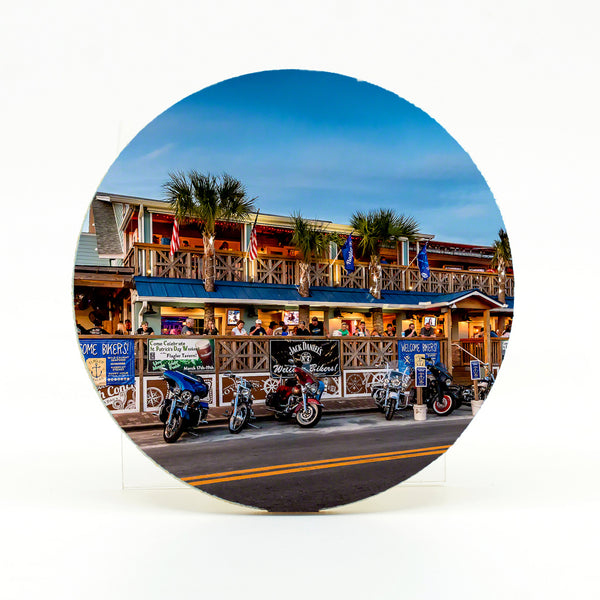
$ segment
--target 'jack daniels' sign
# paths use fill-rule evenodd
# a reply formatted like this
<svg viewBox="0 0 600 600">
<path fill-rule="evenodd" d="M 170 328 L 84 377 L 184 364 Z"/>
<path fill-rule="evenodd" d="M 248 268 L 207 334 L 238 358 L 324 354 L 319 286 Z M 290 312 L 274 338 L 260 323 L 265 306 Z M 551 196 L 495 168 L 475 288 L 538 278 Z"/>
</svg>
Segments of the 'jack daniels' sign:
<svg viewBox="0 0 600 600">
<path fill-rule="evenodd" d="M 293 376 L 294 364 L 290 364 L 289 359 L 298 359 L 304 365 L 308 365 L 308 369 L 316 376 L 337 376 L 341 375 L 340 364 L 340 342 L 336 340 L 270 340 L 270 376 L 275 377 L 284 377 Z"/>
</svg>

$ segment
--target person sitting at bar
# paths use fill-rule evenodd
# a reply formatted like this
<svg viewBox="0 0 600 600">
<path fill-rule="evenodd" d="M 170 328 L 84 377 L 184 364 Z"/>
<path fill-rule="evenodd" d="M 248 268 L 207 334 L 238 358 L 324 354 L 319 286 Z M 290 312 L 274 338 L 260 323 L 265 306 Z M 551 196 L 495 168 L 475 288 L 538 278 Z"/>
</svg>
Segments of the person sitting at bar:
<svg viewBox="0 0 600 600">
<path fill-rule="evenodd" d="M 430 322 L 426 322 L 424 326 L 424 327 L 421 328 L 419 336 L 423 336 L 430 337 L 435 337 L 435 331 L 432 326 Z"/>
<path fill-rule="evenodd" d="M 185 322 L 185 324 L 182 328 L 181 330 L 181 334 L 188 335 L 194 335 L 195 333 L 194 329 L 193 328 L 194 323 L 194 319 L 190 317 L 188 317 Z"/>
<path fill-rule="evenodd" d="M 321 336 L 325 335 L 325 329 L 323 323 L 319 321 L 315 315 L 311 320 L 311 324 L 309 325 L 310 335 L 317 336 Z"/>
<path fill-rule="evenodd" d="M 154 332 L 153 328 L 149 327 L 149 325 L 147 321 L 143 321 L 140 328 L 138 328 L 137 333 L 139 335 L 152 335 L 155 333 Z"/>
<path fill-rule="evenodd" d="M 232 331 L 232 335 L 248 335 L 246 329 L 245 331 L 244 326 L 245 322 L 244 321 L 240 319 L 235 326 Z"/>
<path fill-rule="evenodd" d="M 303 320 L 299 322 L 299 325 L 297 329 L 296 335 L 301 336 L 307 336 L 311 335 L 311 334 L 310 330 L 306 328 L 305 320 L 304 322 Z"/>
<path fill-rule="evenodd" d="M 262 321 L 261 319 L 257 319 L 254 326 L 252 327 L 250 331 L 250 335 L 266 335 L 266 331 L 262 326 Z"/>
<path fill-rule="evenodd" d="M 388 337 L 394 337 L 395 335 L 393 324 L 389 323 L 386 328 L 384 335 Z"/>
<path fill-rule="evenodd" d="M 206 324 L 203 330 L 203 335 L 217 335 L 219 334 L 218 330 L 215 325 L 214 320 L 210 319 L 206 322 Z"/>
<path fill-rule="evenodd" d="M 411 322 L 406 330 L 404 330 L 402 336 L 405 337 L 416 337 L 417 335 L 414 323 Z"/>
<path fill-rule="evenodd" d="M 355 336 L 358 336 L 365 337 L 370 335 L 368 330 L 366 329 L 366 325 L 364 321 L 360 321 L 358 328 L 354 333 Z"/>
<path fill-rule="evenodd" d="M 266 331 L 266 335 L 270 335 L 268 336 L 274 335 L 274 332 L 277 327 L 277 322 L 273 321 L 271 321 Z"/>
</svg>

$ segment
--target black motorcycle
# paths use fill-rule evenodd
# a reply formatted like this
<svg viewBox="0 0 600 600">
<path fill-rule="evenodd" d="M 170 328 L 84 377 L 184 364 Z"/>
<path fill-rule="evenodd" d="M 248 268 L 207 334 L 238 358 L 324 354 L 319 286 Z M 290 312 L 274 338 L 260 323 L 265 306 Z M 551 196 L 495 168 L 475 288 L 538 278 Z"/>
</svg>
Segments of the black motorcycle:
<svg viewBox="0 0 600 600">
<path fill-rule="evenodd" d="M 446 416 L 452 413 L 457 406 L 457 400 L 454 392 L 451 388 L 452 381 L 452 377 L 443 363 L 439 361 L 435 364 L 433 360 L 425 357 L 425 365 L 428 369 L 427 386 L 424 390 L 424 402 L 437 414 L 441 416 Z"/>
</svg>

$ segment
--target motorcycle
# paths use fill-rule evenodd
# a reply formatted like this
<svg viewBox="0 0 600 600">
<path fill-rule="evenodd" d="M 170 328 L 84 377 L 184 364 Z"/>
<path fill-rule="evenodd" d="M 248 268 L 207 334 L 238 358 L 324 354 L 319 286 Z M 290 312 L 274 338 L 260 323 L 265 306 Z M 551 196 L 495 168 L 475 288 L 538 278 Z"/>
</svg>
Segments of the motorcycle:
<svg viewBox="0 0 600 600">
<path fill-rule="evenodd" d="M 457 406 L 457 400 L 455 394 L 449 385 L 452 383 L 452 377 L 443 363 L 439 362 L 435 363 L 430 359 L 425 356 L 425 365 L 428 370 L 427 378 L 428 384 L 424 391 L 424 402 L 437 414 L 441 416 L 447 416 L 451 414 Z"/>
<path fill-rule="evenodd" d="M 320 400 L 325 387 L 324 383 L 313 376 L 305 365 L 295 359 L 289 362 L 294 365 L 294 377 L 285 378 L 281 377 L 277 389 L 267 395 L 265 407 L 275 413 L 275 419 L 284 420 L 294 418 L 299 426 L 306 428 L 315 426 L 321 418 L 323 406 Z"/>
<path fill-rule="evenodd" d="M 473 385 L 467 385 L 453 384 L 448 387 L 457 400 L 457 407 L 459 407 L 463 404 L 470 407 L 471 406 L 471 402 L 474 398 L 474 389 Z M 495 381 L 493 374 L 489 371 L 483 379 L 477 381 L 478 391 L 478 396 L 479 400 L 485 400 L 489 394 Z M 487 366 L 483 362 L 482 364 L 487 368 Z"/>
<path fill-rule="evenodd" d="M 192 428 L 207 424 L 206 418 L 209 407 L 209 403 L 202 400 L 208 396 L 209 388 L 201 376 L 192 374 L 181 370 L 165 370 L 162 375 L 169 387 L 168 393 L 159 406 L 158 418 L 164 424 L 163 437 L 166 443 L 175 443 L 184 431 L 191 433 Z"/>
<path fill-rule="evenodd" d="M 396 410 L 403 410 L 412 405 L 408 391 L 411 379 L 411 375 L 410 370 L 401 371 L 390 367 L 389 363 L 386 363 L 386 371 L 382 383 L 373 386 L 371 394 L 378 408 L 384 413 L 386 420 L 391 420 Z"/>
<path fill-rule="evenodd" d="M 457 403 L 457 408 L 464 404 L 471 407 L 471 402 L 474 398 L 474 387 L 471 385 L 466 386 L 457 384 L 453 384 L 448 387 L 455 398 Z M 478 396 L 480 400 L 485 400 L 489 394 L 495 382 L 495 379 L 489 364 L 479 361 L 486 373 L 482 379 L 477 381 L 478 391 Z M 454 345 L 471 358 L 475 360 L 479 360 L 477 357 L 466 350 L 456 343 Z"/>
<path fill-rule="evenodd" d="M 236 389 L 231 412 L 229 416 L 228 426 L 230 433 L 237 434 L 247 425 L 252 426 L 249 421 L 254 418 L 254 413 L 252 407 L 253 400 L 252 393 L 252 383 L 240 375 L 231 373 L 231 371 L 224 374 L 233 380 Z"/>
</svg>

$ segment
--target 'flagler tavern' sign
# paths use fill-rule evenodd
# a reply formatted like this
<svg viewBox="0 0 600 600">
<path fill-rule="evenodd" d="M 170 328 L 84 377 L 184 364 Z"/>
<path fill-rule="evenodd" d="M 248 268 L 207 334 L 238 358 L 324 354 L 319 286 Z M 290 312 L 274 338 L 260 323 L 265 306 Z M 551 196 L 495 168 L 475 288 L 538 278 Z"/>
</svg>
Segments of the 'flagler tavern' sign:
<svg viewBox="0 0 600 600">
<path fill-rule="evenodd" d="M 307 366 L 311 373 L 318 377 L 328 376 L 335 377 L 341 375 L 340 360 L 340 340 L 295 340 L 270 340 L 270 373 L 272 377 L 286 377 L 293 376 L 294 364 L 290 364 L 290 359 L 297 359 Z"/>
</svg>

